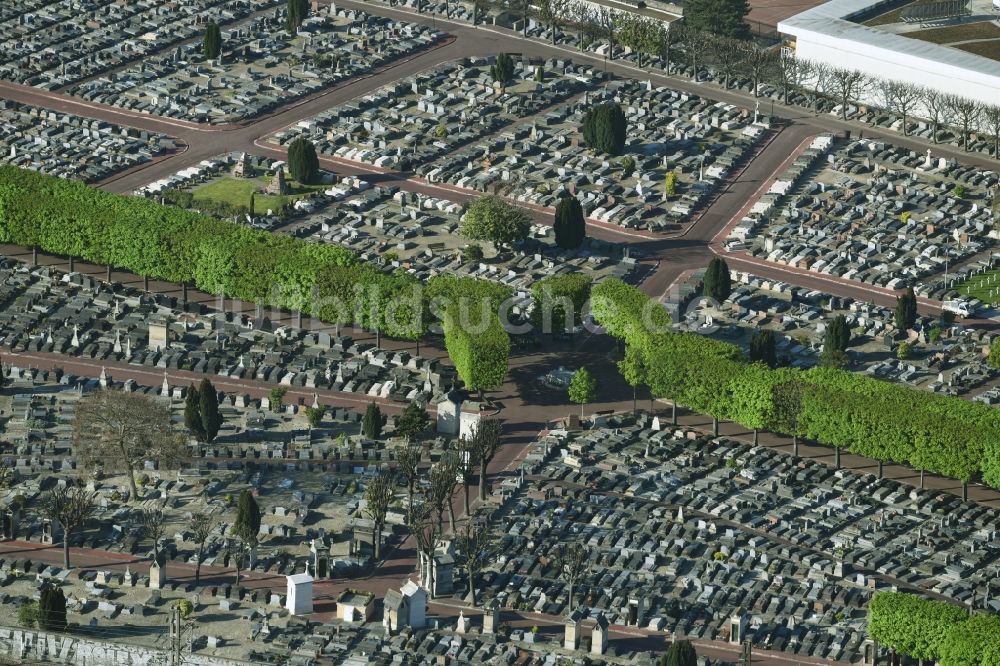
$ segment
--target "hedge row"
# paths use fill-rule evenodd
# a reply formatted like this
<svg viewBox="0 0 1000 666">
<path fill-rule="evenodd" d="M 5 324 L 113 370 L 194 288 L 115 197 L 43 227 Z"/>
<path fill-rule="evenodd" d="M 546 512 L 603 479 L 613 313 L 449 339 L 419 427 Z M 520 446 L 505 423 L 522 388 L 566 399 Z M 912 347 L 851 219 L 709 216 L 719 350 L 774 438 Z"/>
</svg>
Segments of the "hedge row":
<svg viewBox="0 0 1000 666">
<path fill-rule="evenodd" d="M 671 332 L 669 315 L 657 302 L 618 280 L 606 280 L 593 289 L 593 316 L 614 336 L 622 339 L 633 349 L 623 370 L 632 383 L 646 384 L 656 396 L 669 398 L 715 418 L 732 420 L 746 427 L 802 436 L 878 460 L 900 462 L 967 482 L 980 470 L 986 483 L 1000 488 L 1000 414 L 990 407 L 958 398 L 942 396 L 836 369 L 814 368 L 807 371 L 785 368 L 772 370 L 761 364 L 747 364 L 739 347 L 695 334 Z"/>
<path fill-rule="evenodd" d="M 444 275 L 432 279 L 425 285 L 404 271 L 387 274 L 374 265 L 359 262 L 358 257 L 348 249 L 260 231 L 141 198 L 111 194 L 86 185 L 11 166 L 0 166 L 0 240 L 125 269 L 140 275 L 193 285 L 206 292 L 311 314 L 328 323 L 357 326 L 402 339 L 418 340 L 435 320 L 444 321 L 446 311 L 466 311 L 475 322 L 490 317 L 484 333 L 458 330 L 458 325 L 444 327 L 449 349 L 491 350 L 492 366 L 486 376 L 480 363 L 467 363 L 468 353 L 455 360 L 460 375 L 472 390 L 499 386 L 495 379 L 500 363 L 506 373 L 509 338 L 496 316 L 501 303 L 513 292 L 503 285 L 483 280 Z"/>
<path fill-rule="evenodd" d="M 881 645 L 901 654 L 925 661 L 938 661 L 941 666 L 995 666 L 1000 663 L 1000 617 L 990 614 L 978 614 L 969 616 L 967 610 L 945 602 L 926 599 L 912 594 L 893 592 L 880 592 L 875 595 L 869 605 L 868 634 Z"/>
</svg>

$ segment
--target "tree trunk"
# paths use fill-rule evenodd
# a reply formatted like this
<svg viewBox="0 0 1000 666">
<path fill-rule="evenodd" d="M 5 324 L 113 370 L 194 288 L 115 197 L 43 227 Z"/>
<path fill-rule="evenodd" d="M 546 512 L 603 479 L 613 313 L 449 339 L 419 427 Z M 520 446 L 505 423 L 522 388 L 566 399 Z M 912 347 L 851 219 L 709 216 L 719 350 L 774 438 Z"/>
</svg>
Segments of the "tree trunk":
<svg viewBox="0 0 1000 666">
<path fill-rule="evenodd" d="M 413 482 L 408 482 L 408 503 L 407 524 L 412 526 L 413 516 L 413 502 L 414 486 Z"/>
<path fill-rule="evenodd" d="M 883 478 L 884 472 L 883 474 L 884 461 L 880 460 L 878 462 L 878 478 L 881 479 Z"/>
<path fill-rule="evenodd" d="M 841 466 L 841 450 L 839 446 L 835 446 L 835 468 L 840 470 Z"/>
<path fill-rule="evenodd" d="M 473 571 L 470 569 L 468 570 L 469 584 L 469 600 L 473 608 L 477 607 L 476 606 L 476 587 L 475 583 L 476 577 Z"/>
<path fill-rule="evenodd" d="M 793 455 L 797 458 L 799 455 L 799 441 L 797 435 L 793 435 Z"/>
<path fill-rule="evenodd" d="M 456 533 L 455 532 L 455 522 L 454 505 L 452 499 L 453 498 L 449 498 L 448 504 L 449 524 L 449 529 L 452 534 Z"/>
<path fill-rule="evenodd" d="M 235 569 L 235 583 L 238 587 L 240 581 L 241 563 L 242 555 L 237 555 L 234 565 Z"/>
<path fill-rule="evenodd" d="M 133 469 L 129 469 L 128 476 L 131 491 L 132 495 L 132 501 L 136 501 L 139 497 Z"/>
<path fill-rule="evenodd" d="M 434 585 L 434 570 L 433 559 L 434 551 L 432 546 L 430 554 L 425 554 L 427 570 L 428 592 L 430 598 L 436 597 Z"/>
<path fill-rule="evenodd" d="M 574 592 L 574 585 L 571 581 L 568 585 L 568 597 L 569 611 L 572 612 L 574 607 L 574 602 L 573 604 L 574 598 L 573 594 Z"/>
<path fill-rule="evenodd" d="M 713 416 L 713 435 L 714 437 L 718 437 L 719 433 L 719 421 L 717 417 Z"/>
<path fill-rule="evenodd" d="M 676 400 L 672 400 L 672 425 L 675 426 L 678 424 L 677 417 L 677 405 Z"/>
<path fill-rule="evenodd" d="M 754 427 L 753 432 L 753 446 L 757 446 L 758 444 L 758 429 Z"/>
<path fill-rule="evenodd" d="M 463 509 L 464 515 L 468 518 L 470 513 L 469 492 L 469 487 L 468 472 L 463 473 Z"/>
<path fill-rule="evenodd" d="M 377 562 L 380 558 L 381 552 L 381 538 L 382 528 L 380 524 L 376 523 L 373 535 L 374 558 Z"/>
<path fill-rule="evenodd" d="M 485 502 L 486 498 L 486 468 L 488 461 L 483 461 L 480 465 L 478 491 L 478 497 L 480 502 Z"/>
<path fill-rule="evenodd" d="M 919 487 L 920 489 L 924 489 L 924 471 L 921 467 L 920 472 L 919 483 Z"/>
<path fill-rule="evenodd" d="M 633 415 L 634 417 L 637 413 L 637 390 L 635 386 L 633 386 Z"/>
<path fill-rule="evenodd" d="M 962 485 L 962 497 L 963 501 L 968 501 L 968 485 L 969 487 L 968 481 L 963 480 Z"/>
<path fill-rule="evenodd" d="M 902 112 L 903 126 L 903 130 L 904 136 L 908 136 L 907 121 L 907 114 L 905 110 L 905 108 Z"/>
<path fill-rule="evenodd" d="M 63 568 L 68 570 L 70 567 L 70 556 L 69 543 L 70 535 L 69 531 L 64 529 L 63 540 Z"/>
<path fill-rule="evenodd" d="M 198 549 L 195 576 L 195 585 L 199 584 L 200 580 L 200 569 L 202 561 L 203 553 L 203 546 L 200 545 Z"/>
</svg>

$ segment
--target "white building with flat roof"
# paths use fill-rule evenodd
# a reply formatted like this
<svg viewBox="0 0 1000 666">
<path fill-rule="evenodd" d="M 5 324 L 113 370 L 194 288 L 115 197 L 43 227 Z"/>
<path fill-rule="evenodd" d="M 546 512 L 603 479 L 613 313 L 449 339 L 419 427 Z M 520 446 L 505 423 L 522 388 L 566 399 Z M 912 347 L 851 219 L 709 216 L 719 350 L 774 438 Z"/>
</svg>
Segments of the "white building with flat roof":
<svg viewBox="0 0 1000 666">
<path fill-rule="evenodd" d="M 1000 105 L 1000 65 L 997 61 L 953 48 L 899 35 L 856 22 L 856 17 L 872 14 L 878 7 L 891 4 L 886 0 L 833 0 L 779 22 L 778 31 L 794 39 L 796 57 L 845 69 L 856 69 L 869 75 L 934 88 L 946 93 L 956 94 L 991 105 Z"/>
</svg>

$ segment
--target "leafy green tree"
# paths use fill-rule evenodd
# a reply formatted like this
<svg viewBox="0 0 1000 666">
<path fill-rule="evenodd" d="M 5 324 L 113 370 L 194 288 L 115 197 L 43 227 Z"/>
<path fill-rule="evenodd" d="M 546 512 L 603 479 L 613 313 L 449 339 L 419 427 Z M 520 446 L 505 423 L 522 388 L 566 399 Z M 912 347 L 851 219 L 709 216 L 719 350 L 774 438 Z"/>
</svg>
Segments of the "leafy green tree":
<svg viewBox="0 0 1000 666">
<path fill-rule="evenodd" d="M 912 345 L 908 342 L 902 342 L 897 348 L 897 358 L 901 360 L 905 360 L 909 358 L 912 354 Z"/>
<path fill-rule="evenodd" d="M 39 619 L 40 611 L 39 602 L 32 600 L 28 600 L 20 605 L 17 610 L 18 624 L 22 627 L 28 629 L 33 629 L 37 627 L 39 623 Z"/>
<path fill-rule="evenodd" d="M 281 411 L 282 409 L 284 398 L 287 393 L 287 388 L 283 386 L 274 386 L 269 393 L 269 402 L 271 410 L 276 413 Z"/>
<path fill-rule="evenodd" d="M 869 604 L 868 635 L 892 650 L 919 660 L 938 660 L 949 629 L 963 622 L 968 615 L 964 609 L 943 602 L 926 599 L 910 594 L 894 592 L 877 592 Z"/>
<path fill-rule="evenodd" d="M 689 0 L 684 7 L 684 19 L 685 27 L 696 30 L 704 31 L 718 36 L 739 39 L 747 39 L 751 37 L 750 25 L 744 20 L 751 10 L 748 0 Z"/>
<path fill-rule="evenodd" d="M 906 292 L 897 298 L 897 302 L 894 314 L 895 327 L 901 331 L 905 331 L 913 328 L 917 319 L 917 301 L 912 286 L 907 288 Z"/>
<path fill-rule="evenodd" d="M 431 422 L 430 417 L 426 409 L 414 401 L 409 403 L 400 416 L 396 417 L 394 423 L 396 436 L 406 437 L 407 441 L 420 435 L 428 428 Z"/>
<path fill-rule="evenodd" d="M 630 344 L 626 346 L 624 358 L 617 364 L 620 372 L 625 380 L 633 389 L 633 414 L 637 413 L 637 390 L 638 386 L 644 384 L 646 380 L 646 374 L 645 357 L 635 344 Z"/>
<path fill-rule="evenodd" d="M 496 58 L 490 69 L 490 74 L 494 81 L 500 85 L 503 92 L 505 92 L 506 88 L 513 80 L 515 69 L 515 65 L 512 57 L 505 53 L 500 53 Z"/>
<path fill-rule="evenodd" d="M 757 362 L 761 362 L 773 369 L 777 367 L 776 342 L 776 337 L 774 331 L 769 329 L 761 329 L 754 332 L 751 339 L 750 348 L 749 359 L 751 363 Z"/>
<path fill-rule="evenodd" d="M 586 304 L 590 298 L 592 277 L 577 272 L 565 275 L 546 278 L 533 284 L 532 289 L 535 306 L 532 315 L 533 324 L 544 332 L 571 332 L 574 327 L 581 324 Z"/>
<path fill-rule="evenodd" d="M 992 369 L 1000 371 L 1000 336 L 991 341 L 989 353 L 987 359 L 987 363 Z"/>
<path fill-rule="evenodd" d="M 630 155 L 626 155 L 621 160 L 622 177 L 627 178 L 634 173 L 636 166 L 635 159 Z"/>
<path fill-rule="evenodd" d="M 605 103 L 590 108 L 586 113 L 583 120 L 582 131 L 587 146 L 598 152 L 614 155 L 621 155 L 625 147 L 627 123 L 623 109 L 617 103 Z"/>
<path fill-rule="evenodd" d="M 793 440 L 793 455 L 798 455 L 799 437 L 805 435 L 801 423 L 802 404 L 807 387 L 805 383 L 790 375 L 786 374 L 781 377 L 782 381 L 775 382 L 772 386 L 772 401 L 773 407 L 771 428 L 777 432 L 792 436 Z"/>
<path fill-rule="evenodd" d="M 312 184 L 318 181 L 319 175 L 319 162 L 314 143 L 303 137 L 298 137 L 289 144 L 288 151 L 288 165 L 291 176 L 300 183 L 307 184 Z"/>
<path fill-rule="evenodd" d="M 824 334 L 824 350 L 845 352 L 849 345 L 851 337 L 851 333 L 844 315 L 837 315 L 834 319 L 827 324 Z"/>
<path fill-rule="evenodd" d="M 586 367 L 581 367 L 574 375 L 568 387 L 568 396 L 571 401 L 581 406 L 581 419 L 583 416 L 583 410 L 585 405 L 593 401 L 596 397 L 596 381 L 591 375 Z"/>
<path fill-rule="evenodd" d="M 305 409 L 306 418 L 310 428 L 316 428 L 320 426 L 324 417 L 327 409 L 321 406 L 317 407 L 312 407 L 310 406 Z"/>
<path fill-rule="evenodd" d="M 362 419 L 362 434 L 369 439 L 376 440 L 380 437 L 384 422 L 384 418 L 380 408 L 375 402 L 370 402 Z"/>
<path fill-rule="evenodd" d="M 730 272 L 727 264 L 723 258 L 715 257 L 710 261 L 703 279 L 703 292 L 706 297 L 710 298 L 719 303 L 721 303 L 727 299 L 732 292 L 732 288 Z"/>
<path fill-rule="evenodd" d="M 206 441 L 204 427 L 201 412 L 201 403 L 198 391 L 194 384 L 191 384 L 188 390 L 185 398 L 184 417 L 185 426 L 191 435 L 201 442 Z"/>
<path fill-rule="evenodd" d="M 530 232 L 531 218 L 524 210 L 495 195 L 484 195 L 475 200 L 467 209 L 461 223 L 460 234 L 472 240 L 489 241 L 498 247 L 508 247 L 524 240 Z"/>
<path fill-rule="evenodd" d="M 502 385 L 508 370 L 510 351 L 510 338 L 497 317 L 492 312 L 487 322 L 464 322 L 457 308 L 451 308 L 445 315 L 444 324 L 445 344 L 448 354 L 467 390 L 478 392 L 480 401 L 484 400 L 484 391 L 497 389 Z"/>
<path fill-rule="evenodd" d="M 939 663 L 948 666 L 980 666 L 997 662 L 989 659 L 1000 651 L 1000 616 L 989 613 L 977 613 L 962 622 L 954 624 L 947 628 L 939 647 Z"/>
<path fill-rule="evenodd" d="M 38 616 L 37 621 L 40 629 L 47 631 L 65 632 L 67 625 L 66 599 L 62 588 L 49 584 L 44 584 L 41 590 L 38 605 Z"/>
<path fill-rule="evenodd" d="M 373 479 L 365 488 L 364 497 L 366 501 L 366 513 L 373 522 L 374 526 L 374 559 L 379 561 L 381 554 L 382 533 L 384 528 L 387 511 L 394 496 L 393 482 L 390 474 L 382 473 Z"/>
<path fill-rule="evenodd" d="M 200 402 L 200 413 L 205 440 L 212 443 L 217 435 L 223 422 L 222 416 L 219 410 L 218 395 L 216 390 L 209 380 L 206 378 L 201 382 L 198 394 Z"/>
<path fill-rule="evenodd" d="M 560 247 L 566 249 L 577 249 L 586 237 L 586 222 L 582 206 L 576 196 L 564 196 L 558 202 L 555 210 L 554 221 L 555 243 Z"/>
<path fill-rule="evenodd" d="M 222 40 L 220 27 L 214 20 L 206 25 L 203 41 L 203 52 L 206 58 L 210 59 L 214 59 L 218 58 L 221 52 Z"/>
<path fill-rule="evenodd" d="M 309 0 L 287 0 L 286 9 L 286 29 L 290 35 L 295 36 L 299 27 L 309 14 Z"/>
<path fill-rule="evenodd" d="M 679 640 L 673 642 L 670 647 L 661 659 L 660 666 L 697 666 L 697 655 L 694 647 L 690 641 L 686 640 Z"/>
</svg>

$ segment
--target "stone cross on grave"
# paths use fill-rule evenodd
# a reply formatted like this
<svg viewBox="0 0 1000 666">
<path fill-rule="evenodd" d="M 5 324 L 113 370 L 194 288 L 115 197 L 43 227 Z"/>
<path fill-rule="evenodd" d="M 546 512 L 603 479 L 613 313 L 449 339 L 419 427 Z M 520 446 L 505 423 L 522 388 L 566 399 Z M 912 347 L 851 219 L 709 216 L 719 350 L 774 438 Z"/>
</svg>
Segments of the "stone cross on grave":
<svg viewBox="0 0 1000 666">
<path fill-rule="evenodd" d="M 73 336 L 71 342 L 71 347 L 80 347 L 79 334 L 78 336 L 79 331 L 78 326 L 74 323 L 73 330 Z"/>
</svg>

